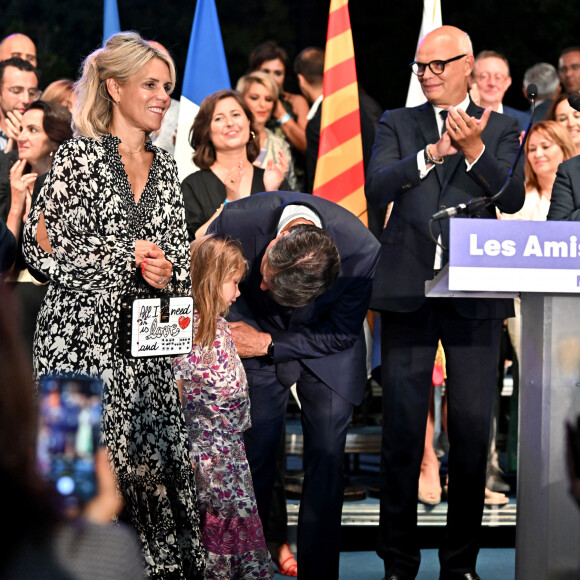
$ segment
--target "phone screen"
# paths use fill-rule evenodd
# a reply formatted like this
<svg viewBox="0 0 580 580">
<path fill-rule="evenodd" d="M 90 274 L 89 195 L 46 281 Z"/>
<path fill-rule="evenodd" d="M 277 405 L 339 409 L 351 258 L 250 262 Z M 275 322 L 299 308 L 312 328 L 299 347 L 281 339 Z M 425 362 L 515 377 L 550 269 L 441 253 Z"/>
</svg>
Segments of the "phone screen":
<svg viewBox="0 0 580 580">
<path fill-rule="evenodd" d="M 44 477 L 53 483 L 58 494 L 64 499 L 66 508 L 79 509 L 94 496 L 96 490 L 95 469 L 95 453 L 99 446 L 102 409 L 102 381 L 91 377 L 75 375 L 68 376 L 45 376 L 40 382 L 39 422 L 37 440 L 37 465 L 40 472 Z"/>
</svg>

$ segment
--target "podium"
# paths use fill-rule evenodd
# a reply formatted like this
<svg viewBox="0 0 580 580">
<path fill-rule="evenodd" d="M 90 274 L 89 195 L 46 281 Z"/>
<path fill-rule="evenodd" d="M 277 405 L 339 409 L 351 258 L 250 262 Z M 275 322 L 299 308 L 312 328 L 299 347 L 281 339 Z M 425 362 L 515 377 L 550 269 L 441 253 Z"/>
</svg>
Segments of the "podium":
<svg viewBox="0 0 580 580">
<path fill-rule="evenodd" d="M 539 222 L 463 219 L 452 219 L 450 223 L 450 244 L 449 263 L 435 279 L 426 283 L 426 296 L 503 298 L 521 296 L 522 340 L 521 348 L 518 453 L 516 549 L 516 580 L 577 580 L 580 569 L 580 510 L 570 495 L 565 452 L 565 423 L 575 419 L 580 412 L 580 222 Z"/>
</svg>

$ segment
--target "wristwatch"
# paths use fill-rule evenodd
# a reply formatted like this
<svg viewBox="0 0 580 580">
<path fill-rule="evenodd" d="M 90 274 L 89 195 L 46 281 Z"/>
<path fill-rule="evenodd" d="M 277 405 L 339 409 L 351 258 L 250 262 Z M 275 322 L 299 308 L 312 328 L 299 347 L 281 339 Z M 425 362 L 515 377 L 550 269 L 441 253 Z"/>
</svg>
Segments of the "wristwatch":
<svg viewBox="0 0 580 580">
<path fill-rule="evenodd" d="M 267 349 L 267 355 L 272 361 L 274 357 L 274 342 L 272 339 Z"/>
</svg>

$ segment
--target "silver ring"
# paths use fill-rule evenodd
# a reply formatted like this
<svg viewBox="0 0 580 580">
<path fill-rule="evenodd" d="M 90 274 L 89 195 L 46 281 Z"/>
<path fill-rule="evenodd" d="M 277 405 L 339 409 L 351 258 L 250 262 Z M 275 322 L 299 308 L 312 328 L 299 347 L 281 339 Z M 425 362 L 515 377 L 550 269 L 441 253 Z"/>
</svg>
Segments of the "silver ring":
<svg viewBox="0 0 580 580">
<path fill-rule="evenodd" d="M 166 279 L 166 278 L 164 275 L 161 280 L 157 283 L 160 285 L 164 283 Z"/>
<path fill-rule="evenodd" d="M 460 129 L 458 128 L 460 127 L 457 126 L 453 127 L 454 132 L 455 131 L 457 131 Z"/>
</svg>

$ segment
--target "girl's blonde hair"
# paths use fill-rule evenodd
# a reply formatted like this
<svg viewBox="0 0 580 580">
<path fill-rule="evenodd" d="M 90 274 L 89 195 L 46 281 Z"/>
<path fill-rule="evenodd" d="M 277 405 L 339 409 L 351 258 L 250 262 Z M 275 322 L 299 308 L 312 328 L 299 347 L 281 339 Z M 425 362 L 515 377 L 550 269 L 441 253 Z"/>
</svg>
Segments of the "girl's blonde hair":
<svg viewBox="0 0 580 580">
<path fill-rule="evenodd" d="M 217 328 L 217 315 L 226 315 L 230 307 L 222 299 L 222 285 L 237 275 L 243 276 L 247 268 L 247 264 L 238 241 L 226 238 L 220 238 L 210 234 L 200 237 L 191 243 L 191 268 L 192 292 L 195 308 L 199 314 L 199 324 L 194 341 L 204 347 L 211 347 L 215 339 Z"/>
<path fill-rule="evenodd" d="M 168 67 L 171 81 L 171 89 L 174 89 L 176 76 L 174 63 L 170 56 L 151 45 L 135 32 L 122 32 L 112 36 L 106 43 L 104 47 L 96 50 L 85 59 L 82 70 L 82 77 L 74 84 L 77 100 L 73 110 L 73 123 L 76 133 L 99 140 L 104 135 L 108 133 L 112 118 L 113 101 L 106 86 L 107 79 L 114 79 L 122 86 L 152 59 L 156 58 L 166 63 Z"/>
</svg>

